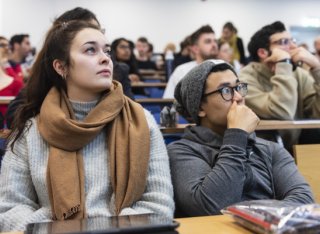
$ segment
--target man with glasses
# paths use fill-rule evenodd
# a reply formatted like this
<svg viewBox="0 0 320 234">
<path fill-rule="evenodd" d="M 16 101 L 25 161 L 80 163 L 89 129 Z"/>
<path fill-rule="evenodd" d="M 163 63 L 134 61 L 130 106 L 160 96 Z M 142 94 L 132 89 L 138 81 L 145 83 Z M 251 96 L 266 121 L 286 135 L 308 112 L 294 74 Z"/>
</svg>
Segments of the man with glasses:
<svg viewBox="0 0 320 234">
<path fill-rule="evenodd" d="M 176 110 L 186 118 L 191 118 L 197 125 L 187 127 L 182 138 L 168 145 L 172 177 L 174 187 L 177 217 L 188 216 L 214 215 L 219 214 L 221 209 L 232 204 L 246 200 L 269 199 L 283 200 L 284 202 L 302 204 L 313 203 L 313 197 L 308 185 L 299 173 L 292 157 L 283 147 L 276 143 L 257 138 L 254 132 L 259 120 L 255 113 L 245 105 L 244 99 L 248 90 L 247 84 L 239 81 L 233 68 L 222 60 L 207 60 L 194 68 L 179 82 L 175 90 Z"/>
<path fill-rule="evenodd" d="M 314 55 L 302 47 L 298 47 L 294 40 L 286 29 L 283 23 L 278 21 L 265 26 L 254 34 L 249 42 L 248 47 L 252 62 L 241 70 L 239 76 L 240 80 L 248 83 L 250 87 L 246 99 L 246 103 L 260 118 L 267 119 L 289 120 L 302 119 L 314 119 L 320 117 L 320 63 Z M 292 145 L 299 143 L 320 143 L 320 132 L 316 130 L 304 130 L 299 140 L 301 130 L 286 130 L 280 132 L 287 149 L 292 150 Z M 305 64 L 310 67 L 310 71 L 300 68 L 300 64 Z"/>
</svg>

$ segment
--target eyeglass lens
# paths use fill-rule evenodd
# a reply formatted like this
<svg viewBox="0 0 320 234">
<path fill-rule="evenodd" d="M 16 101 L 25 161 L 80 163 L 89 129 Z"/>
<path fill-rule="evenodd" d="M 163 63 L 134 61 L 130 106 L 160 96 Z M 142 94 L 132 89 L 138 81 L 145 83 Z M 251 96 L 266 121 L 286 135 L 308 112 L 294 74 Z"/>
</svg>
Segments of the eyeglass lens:
<svg viewBox="0 0 320 234">
<path fill-rule="evenodd" d="M 232 99 L 233 99 L 234 95 L 234 90 L 238 92 L 242 97 L 246 96 L 248 90 L 247 88 L 247 84 L 245 83 L 241 83 L 234 87 L 225 87 L 221 89 L 221 94 L 224 99 L 228 101 Z"/>
</svg>

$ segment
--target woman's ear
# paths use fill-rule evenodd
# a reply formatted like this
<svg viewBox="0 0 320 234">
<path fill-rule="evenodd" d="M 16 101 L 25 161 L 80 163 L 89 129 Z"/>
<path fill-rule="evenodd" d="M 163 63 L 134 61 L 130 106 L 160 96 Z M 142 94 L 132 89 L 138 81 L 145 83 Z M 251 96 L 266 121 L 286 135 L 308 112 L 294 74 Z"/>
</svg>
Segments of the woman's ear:
<svg viewBox="0 0 320 234">
<path fill-rule="evenodd" d="M 53 67 L 58 74 L 62 77 L 64 78 L 66 75 L 65 63 L 64 63 L 61 61 L 57 59 L 56 58 L 53 62 Z"/>
</svg>

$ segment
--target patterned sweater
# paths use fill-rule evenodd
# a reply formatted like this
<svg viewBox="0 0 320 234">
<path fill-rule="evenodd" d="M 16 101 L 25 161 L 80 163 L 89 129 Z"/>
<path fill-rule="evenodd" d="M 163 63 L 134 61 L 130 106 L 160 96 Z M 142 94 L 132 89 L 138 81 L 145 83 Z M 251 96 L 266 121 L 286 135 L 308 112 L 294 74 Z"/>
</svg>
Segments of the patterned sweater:
<svg viewBox="0 0 320 234">
<path fill-rule="evenodd" d="M 51 211 L 46 182 L 46 174 L 49 146 L 40 135 L 37 126 L 35 119 L 31 119 L 31 126 L 24 136 L 23 136 L 16 142 L 13 153 L 9 148 L 5 155 L 2 164 L 0 179 L 0 231 L 21 231 L 25 229 L 26 224 L 34 222 L 51 221 Z M 174 208 L 173 193 L 167 151 L 161 134 L 156 123 L 150 113 L 146 111 L 145 112 L 150 131 L 150 157 L 146 190 L 140 200 L 133 204 L 132 207 L 124 208 L 119 215 L 147 213 L 151 212 L 163 215 L 172 219 Z M 105 132 L 101 132 L 96 138 L 82 149 L 82 153 L 84 161 L 85 179 L 86 213 L 88 217 L 105 216 L 115 215 L 114 210 L 114 198 L 108 171 L 109 170 L 107 152 L 106 136 Z M 96 104 L 96 102 L 82 103 L 72 102 L 76 118 L 81 121 Z"/>
</svg>

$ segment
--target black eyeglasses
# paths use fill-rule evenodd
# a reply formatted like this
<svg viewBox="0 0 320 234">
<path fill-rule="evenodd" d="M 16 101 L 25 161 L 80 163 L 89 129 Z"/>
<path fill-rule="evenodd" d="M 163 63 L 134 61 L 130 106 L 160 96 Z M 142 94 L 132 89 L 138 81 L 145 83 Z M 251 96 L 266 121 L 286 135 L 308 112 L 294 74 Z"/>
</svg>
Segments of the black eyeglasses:
<svg viewBox="0 0 320 234">
<path fill-rule="evenodd" d="M 234 95 L 234 91 L 236 91 L 243 97 L 245 97 L 247 95 L 248 89 L 248 84 L 246 83 L 238 83 L 237 85 L 233 87 L 228 87 L 230 86 L 223 87 L 217 90 L 204 94 L 203 97 L 206 97 L 215 93 L 220 93 L 222 97 L 225 101 L 229 101 L 233 99 Z"/>
<path fill-rule="evenodd" d="M 291 43 L 296 44 L 296 39 L 294 38 L 281 38 L 281 39 L 271 42 L 271 44 L 275 44 L 283 46 L 286 46 L 290 44 Z"/>
</svg>

